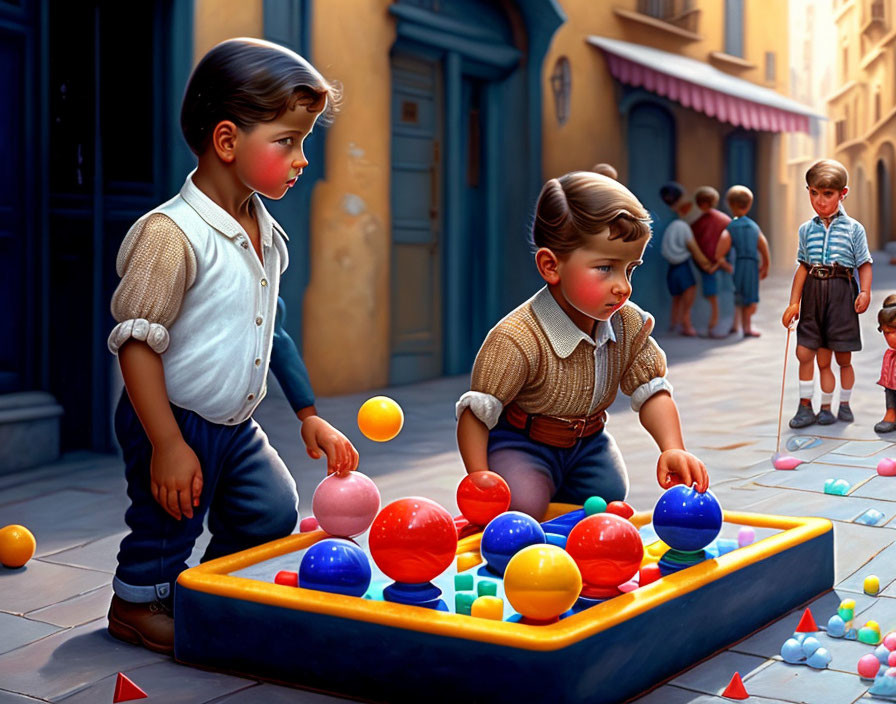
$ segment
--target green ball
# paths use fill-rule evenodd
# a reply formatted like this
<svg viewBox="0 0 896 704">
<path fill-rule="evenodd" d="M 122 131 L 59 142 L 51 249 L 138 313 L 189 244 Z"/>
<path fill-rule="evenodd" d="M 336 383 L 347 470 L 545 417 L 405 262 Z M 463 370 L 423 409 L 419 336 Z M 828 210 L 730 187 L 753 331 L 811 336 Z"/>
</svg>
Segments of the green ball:
<svg viewBox="0 0 896 704">
<path fill-rule="evenodd" d="M 602 497 L 596 496 L 592 496 L 585 501 L 584 506 L 584 511 L 587 516 L 605 512 L 607 507 L 607 502 Z"/>
</svg>

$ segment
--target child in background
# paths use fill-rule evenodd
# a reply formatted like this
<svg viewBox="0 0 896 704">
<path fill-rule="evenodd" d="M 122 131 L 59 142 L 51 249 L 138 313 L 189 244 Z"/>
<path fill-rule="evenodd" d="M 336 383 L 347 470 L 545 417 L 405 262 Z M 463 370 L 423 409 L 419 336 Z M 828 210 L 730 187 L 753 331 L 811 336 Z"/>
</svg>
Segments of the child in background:
<svg viewBox="0 0 896 704">
<path fill-rule="evenodd" d="M 692 201 L 688 198 L 684 187 L 675 182 L 668 182 L 660 190 L 660 198 L 679 216 L 669 224 L 663 233 L 661 245 L 661 254 L 669 264 L 667 275 L 667 285 L 672 298 L 670 317 L 670 331 L 680 331 L 683 336 L 697 336 L 691 320 L 690 312 L 696 296 L 696 283 L 690 262 L 692 257 L 702 271 L 710 271 L 711 263 L 703 254 L 697 245 L 687 218 L 697 212 Z"/>
<path fill-rule="evenodd" d="M 186 87 L 180 126 L 199 162 L 176 197 L 137 220 L 124 239 L 116 262 L 121 281 L 112 299 L 112 313 L 118 323 L 109 336 L 109 350 L 117 354 L 126 386 L 115 415 L 115 431 L 123 452 L 130 502 L 124 519 L 131 531 L 121 542 L 109 616 L 109 632 L 117 638 L 167 654 L 173 650 L 172 596 L 177 575 L 183 570 L 208 513 L 211 538 L 203 561 L 289 535 L 296 526 L 298 498 L 294 478 L 251 415 L 265 395 L 269 362 L 302 422 L 301 436 L 312 459 L 327 455 L 328 471 L 350 471 L 357 467 L 358 454 L 345 436 L 316 414 L 306 372 L 293 343 L 277 321 L 284 315 L 278 296 L 280 277 L 288 262 L 285 233 L 267 212 L 257 193 L 276 200 L 283 197 L 307 165 L 302 144 L 337 93 L 307 60 L 278 45 L 254 39 L 233 39 L 217 45 L 197 64 Z"/>
<path fill-rule="evenodd" d="M 782 324 L 787 328 L 798 318 L 796 354 L 799 362 L 800 402 L 796 413 L 790 421 L 790 427 L 799 428 L 814 424 L 829 425 L 837 421 L 851 422 L 855 419 L 848 403 L 856 377 L 851 363 L 851 353 L 862 349 L 858 315 L 866 311 L 870 302 L 872 278 L 872 262 L 863 225 L 847 215 L 841 203 L 848 193 L 848 171 L 839 161 L 823 159 L 814 163 L 806 173 L 807 188 L 811 204 L 817 215 L 799 227 L 798 266 L 793 279 L 790 302 L 782 317 Z M 839 412 L 835 418 L 830 409 L 835 383 L 831 365 L 832 354 L 840 367 L 841 387 Z M 817 416 L 812 410 L 811 402 L 814 389 L 814 368 L 816 360 L 820 371 L 821 409 Z M 854 280 L 858 270 L 859 286 Z"/>
<path fill-rule="evenodd" d="M 628 488 L 627 472 L 616 443 L 605 429 L 606 411 L 620 389 L 631 398 L 632 407 L 661 450 L 656 470 L 657 481 L 664 490 L 679 482 L 705 492 L 709 482 L 704 464 L 684 449 L 679 416 L 666 375 L 665 355 L 650 335 L 654 318 L 630 302 L 632 272 L 640 264 L 650 236 L 648 213 L 634 195 L 618 182 L 591 172 L 573 172 L 547 182 L 538 198 L 532 232 L 536 267 L 547 285 L 498 323 L 489 333 L 475 360 L 470 389 L 456 404 L 458 448 L 467 471 L 490 470 L 502 475 L 511 488 L 511 507 L 541 520 L 551 500 L 580 503 L 597 494 L 608 502 L 625 498 Z"/>
<path fill-rule="evenodd" d="M 896 294 L 891 294 L 886 297 L 878 314 L 879 331 L 883 333 L 888 348 L 884 354 L 882 362 L 881 373 L 878 384 L 884 387 L 886 410 L 884 418 L 873 427 L 876 433 L 888 433 L 896 430 Z"/>
<path fill-rule="evenodd" d="M 704 256 L 712 262 L 715 262 L 715 253 L 722 233 L 727 227 L 731 219 L 724 213 L 714 208 L 719 200 L 719 192 L 710 186 L 702 186 L 695 191 L 695 202 L 701 214 L 691 225 L 697 244 Z M 711 309 L 707 333 L 709 338 L 722 338 L 726 336 L 716 330 L 719 315 L 718 298 L 718 285 L 716 268 L 701 272 L 702 293 L 710 305 Z"/>
<path fill-rule="evenodd" d="M 722 234 L 715 255 L 715 261 L 721 267 L 731 271 L 725 257 L 733 246 L 736 256 L 733 268 L 735 307 L 735 316 L 732 330 L 736 333 L 742 328 L 744 337 L 758 337 L 760 333 L 752 329 L 751 320 L 759 300 L 759 281 L 767 276 L 770 265 L 770 254 L 768 242 L 758 225 L 747 215 L 753 203 L 753 194 L 747 187 L 738 185 L 730 188 L 726 194 L 726 200 L 734 218 Z"/>
</svg>

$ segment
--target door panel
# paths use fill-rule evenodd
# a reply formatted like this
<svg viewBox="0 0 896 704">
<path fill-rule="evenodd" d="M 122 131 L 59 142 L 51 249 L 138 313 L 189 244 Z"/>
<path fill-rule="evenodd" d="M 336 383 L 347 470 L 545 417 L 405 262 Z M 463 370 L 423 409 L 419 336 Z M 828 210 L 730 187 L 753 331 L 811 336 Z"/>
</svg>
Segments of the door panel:
<svg viewBox="0 0 896 704">
<path fill-rule="evenodd" d="M 392 163 L 391 186 L 392 231 L 391 311 L 391 349 L 389 381 L 393 384 L 407 383 L 437 376 L 442 373 L 440 211 L 440 80 L 438 64 L 397 54 L 392 59 Z"/>
</svg>

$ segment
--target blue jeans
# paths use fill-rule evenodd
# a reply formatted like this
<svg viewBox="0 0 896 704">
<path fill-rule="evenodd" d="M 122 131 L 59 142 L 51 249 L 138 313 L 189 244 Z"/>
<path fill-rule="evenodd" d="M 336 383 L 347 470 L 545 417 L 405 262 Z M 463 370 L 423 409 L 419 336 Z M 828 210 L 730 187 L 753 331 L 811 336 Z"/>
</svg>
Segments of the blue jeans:
<svg viewBox="0 0 896 704">
<path fill-rule="evenodd" d="M 592 496 L 600 496 L 608 502 L 625 499 L 629 484 L 624 460 L 613 438 L 605 429 L 593 435 L 580 439 L 571 448 L 559 448 L 532 440 L 523 431 L 512 426 L 502 417 L 489 434 L 488 459 L 489 469 L 503 476 L 524 471 L 539 473 L 550 481 L 553 501 L 578 504 L 582 504 Z"/>
<path fill-rule="evenodd" d="M 199 505 L 193 509 L 193 519 L 174 520 L 153 498 L 150 488 L 150 464 L 152 447 L 127 395 L 124 391 L 115 414 L 115 430 L 126 465 L 127 492 L 131 502 L 124 519 L 131 532 L 122 540 L 113 587 L 119 598 L 134 602 L 146 602 L 170 597 L 177 575 L 186 568 L 186 562 L 203 527 L 203 519 L 207 512 L 212 539 L 202 559 L 206 561 L 288 535 L 294 530 L 298 517 L 298 497 L 295 482 L 265 434 L 252 418 L 233 426 L 211 423 L 192 411 L 172 406 L 173 413 L 184 439 L 197 456 L 202 468 L 204 482 Z"/>
</svg>

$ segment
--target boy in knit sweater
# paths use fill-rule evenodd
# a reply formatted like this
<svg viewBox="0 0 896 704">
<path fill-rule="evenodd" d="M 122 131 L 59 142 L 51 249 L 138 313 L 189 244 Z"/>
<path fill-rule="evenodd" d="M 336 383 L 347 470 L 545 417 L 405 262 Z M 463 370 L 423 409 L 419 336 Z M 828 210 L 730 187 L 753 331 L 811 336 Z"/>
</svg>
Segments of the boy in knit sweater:
<svg viewBox="0 0 896 704">
<path fill-rule="evenodd" d="M 457 403 L 459 450 L 467 471 L 490 470 L 502 475 L 511 488 L 511 507 L 541 520 L 550 501 L 580 503 L 597 494 L 609 502 L 626 498 L 628 481 L 624 462 L 612 436 L 605 431 L 606 412 L 620 389 L 631 398 L 632 407 L 660 448 L 656 479 L 663 489 L 681 483 L 706 491 L 709 479 L 703 463 L 684 449 L 678 412 L 666 377 L 665 355 L 652 338 L 653 317 L 628 301 L 632 291 L 631 275 L 641 261 L 650 234 L 648 214 L 638 200 L 620 183 L 591 172 L 574 172 L 545 183 L 538 200 L 532 234 L 538 271 L 548 285 L 498 323 L 490 332 L 476 357 L 470 389 Z"/>
</svg>

